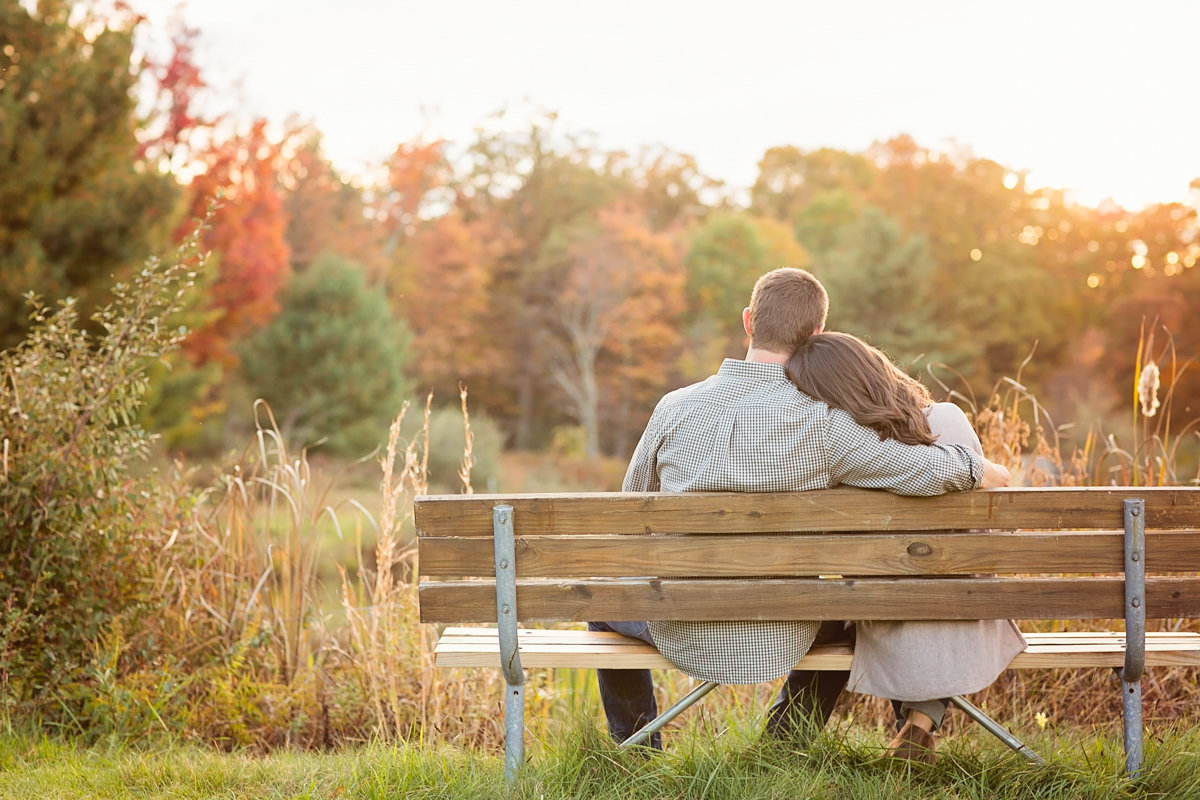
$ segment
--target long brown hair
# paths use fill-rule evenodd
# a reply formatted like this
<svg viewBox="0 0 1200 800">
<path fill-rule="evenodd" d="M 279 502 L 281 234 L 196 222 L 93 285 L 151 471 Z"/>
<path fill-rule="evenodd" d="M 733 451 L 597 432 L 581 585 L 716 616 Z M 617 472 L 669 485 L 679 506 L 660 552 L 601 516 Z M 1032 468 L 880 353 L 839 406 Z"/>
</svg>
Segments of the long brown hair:
<svg viewBox="0 0 1200 800">
<path fill-rule="evenodd" d="M 932 403 L 932 397 L 924 386 L 896 366 L 885 353 L 852 335 L 838 332 L 825 332 L 811 336 L 794 351 L 784 368 L 788 377 L 803 393 L 846 412 L 859 424 L 876 430 L 882 439 L 891 438 L 907 444 L 932 444 L 935 440 L 923 409 Z"/>
</svg>

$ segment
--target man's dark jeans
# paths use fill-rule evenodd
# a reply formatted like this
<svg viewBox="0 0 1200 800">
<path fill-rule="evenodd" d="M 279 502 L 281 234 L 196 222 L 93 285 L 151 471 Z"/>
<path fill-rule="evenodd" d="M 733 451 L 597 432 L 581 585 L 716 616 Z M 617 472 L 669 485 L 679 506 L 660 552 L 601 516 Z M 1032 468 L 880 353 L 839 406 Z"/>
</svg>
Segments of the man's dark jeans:
<svg viewBox="0 0 1200 800">
<path fill-rule="evenodd" d="M 787 676 L 775 702 L 768 713 L 765 734 L 768 739 L 789 740 L 804 744 L 822 729 L 832 714 L 837 701 L 849 678 L 849 671 L 792 670 Z M 841 641 L 852 643 L 854 639 L 854 628 L 840 621 L 826 621 L 821 624 L 813 644 L 828 644 Z"/>
<path fill-rule="evenodd" d="M 627 739 L 655 718 L 658 714 L 650 669 L 619 670 L 615 669 L 597 669 L 598 685 L 610 735 L 618 743 Z M 588 622 L 589 631 L 608 631 L 615 632 L 654 644 L 646 622 Z M 656 732 L 646 741 L 646 746 L 656 749 L 662 749 L 661 734 Z"/>
</svg>

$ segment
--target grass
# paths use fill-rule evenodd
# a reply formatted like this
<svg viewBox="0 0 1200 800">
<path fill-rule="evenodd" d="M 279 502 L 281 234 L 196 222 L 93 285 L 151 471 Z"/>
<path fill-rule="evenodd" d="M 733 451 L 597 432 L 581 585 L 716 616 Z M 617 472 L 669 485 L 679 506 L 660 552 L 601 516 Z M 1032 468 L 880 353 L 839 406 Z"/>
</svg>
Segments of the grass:
<svg viewBox="0 0 1200 800">
<path fill-rule="evenodd" d="M 754 728 L 738 726 L 715 731 L 684 729 L 671 738 L 667 753 L 649 757 L 617 751 L 595 728 L 575 726 L 532 746 L 530 758 L 514 787 L 504 786 L 500 754 L 437 746 L 371 744 L 329 753 L 309 753 L 280 750 L 266 756 L 244 752 L 224 753 L 180 745 L 141 749 L 76 746 L 66 741 L 11 732 L 0 736 L 0 800 L 23 798 L 231 798 L 516 798 L 539 800 L 598 798 L 694 798 L 752 800 L 771 798 L 948 798 L 1002 800 L 1022 798 L 1188 798 L 1200 795 L 1200 733 L 1173 728 L 1148 741 L 1145 767 L 1134 782 L 1124 779 L 1121 745 L 1116 739 L 1075 732 L 1042 733 L 1030 743 L 1050 761 L 1042 767 L 1019 758 L 980 731 L 953 738 L 941 748 L 939 762 L 931 768 L 882 758 L 878 736 L 853 739 L 843 731 L 824 734 L 807 751 L 756 742 Z"/>
</svg>

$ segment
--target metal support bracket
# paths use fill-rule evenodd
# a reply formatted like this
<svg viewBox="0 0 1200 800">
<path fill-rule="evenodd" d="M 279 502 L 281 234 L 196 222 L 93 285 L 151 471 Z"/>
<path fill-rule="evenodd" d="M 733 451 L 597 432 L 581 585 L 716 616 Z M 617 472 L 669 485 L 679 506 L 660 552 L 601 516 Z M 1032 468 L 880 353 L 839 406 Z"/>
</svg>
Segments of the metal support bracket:
<svg viewBox="0 0 1200 800">
<path fill-rule="evenodd" d="M 624 749 L 640 744 L 664 727 L 681 713 L 690 707 L 718 686 L 716 682 L 706 681 L 694 689 L 673 705 L 644 726 L 627 739 L 620 743 L 619 748 Z"/>
<path fill-rule="evenodd" d="M 1145 533 L 1145 501 L 1141 499 L 1124 500 L 1125 598 L 1125 662 L 1121 670 L 1125 763 L 1127 775 L 1134 777 L 1140 769 L 1143 755 L 1143 718 L 1141 680 L 1145 670 L 1146 610 Z"/>
<path fill-rule="evenodd" d="M 1013 750 L 1031 761 L 1040 764 L 1046 763 L 1040 756 L 979 708 L 961 696 L 956 695 L 949 698 L 952 703 L 992 734 L 998 738 Z"/>
<path fill-rule="evenodd" d="M 493 507 L 493 518 L 498 630 L 500 649 L 501 667 L 505 680 L 505 750 L 504 765 L 506 781 L 512 782 L 524 760 L 524 673 L 520 662 L 517 628 L 515 552 L 513 518 L 513 507 L 509 505 L 498 505 Z"/>
</svg>

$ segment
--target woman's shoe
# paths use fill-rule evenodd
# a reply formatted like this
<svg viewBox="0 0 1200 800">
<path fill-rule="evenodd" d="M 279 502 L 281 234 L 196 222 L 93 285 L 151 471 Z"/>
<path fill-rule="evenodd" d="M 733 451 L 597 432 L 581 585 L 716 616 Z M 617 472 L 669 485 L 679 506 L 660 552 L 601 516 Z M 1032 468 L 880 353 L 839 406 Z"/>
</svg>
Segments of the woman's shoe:
<svg viewBox="0 0 1200 800">
<path fill-rule="evenodd" d="M 888 744 L 887 755 L 891 757 L 928 764 L 933 764 L 936 760 L 934 735 L 930 732 L 910 722 L 905 723 L 899 732 Z"/>
</svg>

